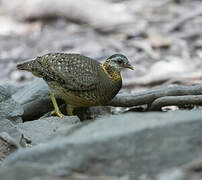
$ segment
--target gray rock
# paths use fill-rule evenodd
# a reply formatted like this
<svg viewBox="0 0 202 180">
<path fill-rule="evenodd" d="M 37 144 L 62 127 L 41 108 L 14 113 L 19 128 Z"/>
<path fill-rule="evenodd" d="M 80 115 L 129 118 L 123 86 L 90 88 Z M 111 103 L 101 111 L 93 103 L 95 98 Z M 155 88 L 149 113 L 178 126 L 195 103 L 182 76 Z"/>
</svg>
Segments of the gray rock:
<svg viewBox="0 0 202 180">
<path fill-rule="evenodd" d="M 52 172 L 39 165 L 32 163 L 17 163 L 19 164 L 10 167 L 4 168 L 0 170 L 0 175 L 2 179 L 3 180 L 129 180 L 129 178 L 125 176 L 123 177 L 101 176 L 90 176 L 83 174 L 79 173 L 75 173 L 71 176 L 67 177 L 54 177 L 56 176 L 52 175 Z"/>
<path fill-rule="evenodd" d="M 17 117 L 22 115 L 24 111 L 23 110 L 22 106 L 11 98 L 10 94 L 7 90 L 7 89 L 1 86 L 0 87 L 0 119 L 10 119 L 14 121 L 15 121 L 15 117 L 16 119 Z"/>
<path fill-rule="evenodd" d="M 4 132 L 3 132 L 1 133 L 0 134 L 0 164 L 2 163 L 3 159 L 7 157 L 9 154 L 13 152 L 19 148 L 19 145 L 17 144 L 15 139 L 11 137 L 8 133 Z"/>
<path fill-rule="evenodd" d="M 7 89 L 2 86 L 0 86 L 0 102 L 2 102 L 10 98 L 10 93 L 6 90 Z"/>
<path fill-rule="evenodd" d="M 48 173 L 46 169 L 39 165 L 37 165 L 30 163 L 20 163 L 11 167 L 5 168 L 0 169 L 0 173 L 1 177 L 2 180 L 30 180 L 35 177 L 40 177 L 46 175 L 48 176 Z"/>
<path fill-rule="evenodd" d="M 80 121 L 76 116 L 66 116 L 61 119 L 57 117 L 52 117 L 42 118 L 38 120 L 26 122 L 24 123 L 19 123 L 17 126 L 18 130 L 23 133 L 23 134 L 27 139 L 31 140 L 32 144 L 32 145 L 40 143 L 45 142 L 49 139 L 52 139 L 57 136 L 64 133 L 63 131 L 65 131 L 65 133 L 67 133 L 73 129 L 74 127 L 75 129 L 75 125 L 78 125 Z"/>
<path fill-rule="evenodd" d="M 21 116 L 23 113 L 24 112 L 22 106 L 18 103 L 16 102 L 12 99 L 8 99 L 8 100 L 1 102 L 0 103 L 0 116 L 1 118 L 5 118 L 14 120 L 16 120 L 12 118 L 14 117 Z"/>
<path fill-rule="evenodd" d="M 0 133 L 6 132 L 7 133 L 14 139 L 15 139 L 17 145 L 18 143 L 19 145 L 22 135 L 22 133 L 20 131 L 19 132 L 15 126 L 10 120 L 6 119 L 1 119 L 0 122 Z"/>
<path fill-rule="evenodd" d="M 193 161 L 180 167 L 176 167 L 169 169 L 166 170 L 152 177 L 147 175 L 142 176 L 140 179 L 141 180 L 176 180 L 201 180 L 202 178 L 202 158 L 200 158 L 198 159 Z"/>
<path fill-rule="evenodd" d="M 20 146 L 21 136 L 22 138 L 22 133 L 18 131 L 10 120 L 6 119 L 1 119 L 0 122 L 0 162 L 11 153 L 18 149 Z"/>
<path fill-rule="evenodd" d="M 1 84 L 0 82 L 0 86 L 2 86 L 5 90 L 6 88 L 6 92 L 11 96 L 17 92 L 17 91 L 21 89 L 21 87 L 19 87 L 16 85 L 12 83 L 13 84 L 11 84 L 7 82 L 2 82 Z"/>
<path fill-rule="evenodd" d="M 172 167 L 182 165 L 202 155 L 201 146 L 201 139 L 202 133 L 201 129 L 202 125 L 201 117 L 202 111 L 192 111 L 188 112 L 180 111 L 179 112 L 159 113 L 130 113 L 117 116 L 112 116 L 97 120 L 87 125 L 82 127 L 68 136 L 63 138 L 55 139 L 44 144 L 37 145 L 29 149 L 20 150 L 7 158 L 4 163 L 4 166 L 9 166 L 21 162 L 30 162 L 38 164 L 52 171 L 56 175 L 61 175 L 70 174 L 75 171 L 82 172 L 92 175 L 127 175 L 138 176 L 144 174 L 155 174 Z"/>
<path fill-rule="evenodd" d="M 12 98 L 23 106 L 24 112 L 23 116 L 22 116 L 25 121 L 27 120 L 31 120 L 39 118 L 42 115 L 47 112 L 48 112 L 53 109 L 53 108 L 50 97 L 49 96 L 49 89 L 47 85 L 42 79 L 38 78 L 37 78 L 12 96 Z"/>
<path fill-rule="evenodd" d="M 187 172 L 182 169 L 178 168 L 172 168 L 174 169 L 170 169 L 155 176 L 154 180 L 201 180 L 202 178 L 202 173 L 196 172 L 187 171 Z M 148 179 L 145 178 L 144 180 L 151 180 L 151 177 L 146 178 Z"/>
<path fill-rule="evenodd" d="M 48 95 L 49 88 L 48 87 L 44 80 L 40 78 L 36 78 L 36 79 L 26 85 L 25 86 L 21 91 L 16 93 L 12 96 L 13 98 L 14 99 L 21 104 L 23 104 L 28 103 L 28 102 L 33 100 L 43 95 Z M 45 94 L 42 93 L 46 92 L 45 93 Z"/>
</svg>

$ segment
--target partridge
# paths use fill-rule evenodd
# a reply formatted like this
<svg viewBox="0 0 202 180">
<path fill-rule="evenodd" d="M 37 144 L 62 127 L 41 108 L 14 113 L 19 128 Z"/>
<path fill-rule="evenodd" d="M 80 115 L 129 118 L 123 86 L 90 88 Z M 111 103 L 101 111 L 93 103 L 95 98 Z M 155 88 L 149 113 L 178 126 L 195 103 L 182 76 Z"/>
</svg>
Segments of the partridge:
<svg viewBox="0 0 202 180">
<path fill-rule="evenodd" d="M 73 109 L 77 107 L 87 107 L 94 106 L 103 105 L 107 103 L 114 98 L 114 96 L 118 93 L 122 86 L 122 78 L 120 73 L 122 69 L 126 68 L 133 69 L 128 60 L 127 57 L 121 54 L 115 54 L 106 59 L 106 61 L 102 64 L 99 62 L 88 57 L 78 54 L 54 53 L 50 53 L 45 55 L 37 57 L 36 59 L 25 62 L 17 65 L 18 69 L 27 71 L 32 72 L 33 75 L 40 77 L 44 79 L 48 85 L 50 89 L 50 95 L 54 108 L 54 112 L 57 116 L 62 117 L 64 116 L 59 109 L 55 97 L 61 98 L 66 102 L 67 106 L 67 115 L 73 115 Z"/>
</svg>

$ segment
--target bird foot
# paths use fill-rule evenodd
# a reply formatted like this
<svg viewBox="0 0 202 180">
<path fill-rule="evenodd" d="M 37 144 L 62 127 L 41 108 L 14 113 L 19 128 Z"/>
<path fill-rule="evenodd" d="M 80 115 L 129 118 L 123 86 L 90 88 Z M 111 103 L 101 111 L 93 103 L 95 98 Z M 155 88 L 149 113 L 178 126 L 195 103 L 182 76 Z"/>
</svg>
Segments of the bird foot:
<svg viewBox="0 0 202 180">
<path fill-rule="evenodd" d="M 54 109 L 51 113 L 51 117 L 52 115 L 56 115 L 60 118 L 63 118 L 65 116 L 59 111 L 55 111 Z"/>
<path fill-rule="evenodd" d="M 50 92 L 50 96 L 55 110 L 51 112 L 51 115 L 56 115 L 61 118 L 64 117 L 64 116 L 59 109 L 59 108 L 56 101 L 54 94 Z"/>
<path fill-rule="evenodd" d="M 69 116 L 73 116 L 73 112 L 74 108 L 70 106 L 67 105 L 66 109 L 68 117 Z"/>
</svg>

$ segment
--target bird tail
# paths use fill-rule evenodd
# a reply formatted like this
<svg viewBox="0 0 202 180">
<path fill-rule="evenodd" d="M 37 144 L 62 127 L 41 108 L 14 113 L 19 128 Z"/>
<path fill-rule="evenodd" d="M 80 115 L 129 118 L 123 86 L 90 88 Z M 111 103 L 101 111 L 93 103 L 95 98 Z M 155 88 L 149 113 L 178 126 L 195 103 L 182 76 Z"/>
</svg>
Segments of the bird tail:
<svg viewBox="0 0 202 180">
<path fill-rule="evenodd" d="M 43 68 L 41 68 L 41 66 L 37 60 L 32 60 L 19 64 L 16 65 L 17 69 L 22 70 L 28 71 L 32 73 L 34 75 L 38 77 L 42 77 Z"/>
<path fill-rule="evenodd" d="M 33 60 L 19 64 L 18 63 L 16 67 L 18 68 L 16 69 L 28 71 L 32 71 L 34 64 L 34 60 Z"/>
</svg>

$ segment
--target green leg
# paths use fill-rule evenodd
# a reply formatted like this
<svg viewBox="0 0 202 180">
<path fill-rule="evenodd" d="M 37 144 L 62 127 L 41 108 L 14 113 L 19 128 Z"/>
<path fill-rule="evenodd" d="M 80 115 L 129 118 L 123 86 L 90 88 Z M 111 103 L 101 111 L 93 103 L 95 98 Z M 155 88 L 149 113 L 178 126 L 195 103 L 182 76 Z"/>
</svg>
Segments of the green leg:
<svg viewBox="0 0 202 180">
<path fill-rule="evenodd" d="M 67 115 L 69 116 L 73 116 L 73 112 L 74 108 L 72 106 L 68 105 L 66 107 Z"/>
<path fill-rule="evenodd" d="M 53 93 L 50 93 L 50 96 L 55 110 L 51 112 L 51 115 L 57 114 L 56 115 L 61 118 L 64 117 L 64 116 L 59 109 L 58 105 L 57 104 L 56 100 Z"/>
</svg>

